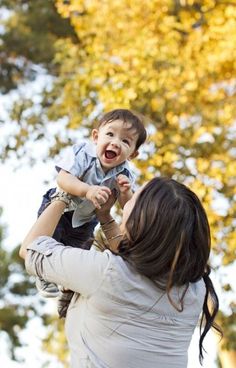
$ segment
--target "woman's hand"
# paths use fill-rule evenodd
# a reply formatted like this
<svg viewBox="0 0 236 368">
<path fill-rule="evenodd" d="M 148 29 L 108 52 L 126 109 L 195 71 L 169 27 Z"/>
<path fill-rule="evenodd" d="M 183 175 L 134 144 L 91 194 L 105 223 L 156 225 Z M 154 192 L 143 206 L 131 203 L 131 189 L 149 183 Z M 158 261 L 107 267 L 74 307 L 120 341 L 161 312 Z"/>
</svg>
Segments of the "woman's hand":
<svg viewBox="0 0 236 368">
<path fill-rule="evenodd" d="M 106 203 L 102 205 L 101 209 L 97 210 L 96 209 L 96 214 L 101 226 L 103 232 L 109 245 L 109 249 L 116 253 L 117 253 L 117 248 L 123 236 L 120 230 L 119 226 L 115 221 L 110 214 L 111 207 L 115 204 L 117 197 L 117 191 L 113 190 Z"/>
<path fill-rule="evenodd" d="M 97 218 L 98 218 L 99 222 L 103 223 L 109 221 L 111 218 L 110 211 L 117 199 L 117 194 L 116 190 L 112 190 L 112 192 L 109 197 L 107 201 L 102 205 L 100 209 L 97 209 L 95 210 Z"/>
<path fill-rule="evenodd" d="M 120 174 L 119 174 L 116 179 L 119 189 L 120 193 L 122 194 L 128 192 L 130 189 L 131 191 L 131 183 L 129 179 L 126 175 Z"/>
</svg>

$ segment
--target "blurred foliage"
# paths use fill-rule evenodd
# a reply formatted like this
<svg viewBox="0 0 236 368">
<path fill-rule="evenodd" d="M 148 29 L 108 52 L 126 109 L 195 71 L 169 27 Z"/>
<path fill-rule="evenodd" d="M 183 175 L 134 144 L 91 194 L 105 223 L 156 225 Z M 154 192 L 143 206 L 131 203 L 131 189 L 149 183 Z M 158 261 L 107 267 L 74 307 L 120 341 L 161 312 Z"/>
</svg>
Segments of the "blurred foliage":
<svg viewBox="0 0 236 368">
<path fill-rule="evenodd" d="M 223 339 L 221 348 L 224 350 L 235 350 L 236 352 L 236 303 L 232 302 L 230 306 L 230 312 L 232 312 L 228 315 L 223 314 L 225 313 L 220 312 L 218 318 L 218 323 L 224 326 L 224 337 Z"/>
<path fill-rule="evenodd" d="M 35 292 L 35 288 L 31 280 L 26 273 L 23 262 L 18 256 L 19 246 L 10 252 L 3 248 L 2 244 L 4 236 L 4 228 L 2 224 L 0 224 L 0 268 L 1 272 L 0 285 L 0 331 L 6 333 L 9 341 L 9 345 L 11 353 L 13 359 L 16 359 L 15 352 L 15 348 L 21 346 L 22 344 L 20 340 L 20 332 L 25 329 L 29 320 L 36 315 L 36 310 L 34 304 L 32 304 L 32 297 Z"/>
<path fill-rule="evenodd" d="M 227 315 L 220 311 L 218 318 L 218 323 L 222 326 L 224 326 L 224 337 L 220 343 L 219 356 L 219 360 L 218 362 L 219 368 L 234 368 L 236 364 L 236 305 L 235 300 L 230 303 L 229 310 L 231 311 Z"/>
<path fill-rule="evenodd" d="M 7 32 L 2 37 L 4 47 L 6 35 L 17 32 L 11 18 L 20 16 L 17 23 L 18 35 L 25 42 L 20 25 L 23 21 L 20 15 L 24 14 L 24 22 L 32 24 L 28 32 L 34 45 L 34 35 L 46 40 L 44 46 L 47 50 L 54 50 L 53 56 L 47 62 L 49 74 L 53 65 L 57 65 L 51 89 L 42 91 L 42 101 L 37 106 L 37 112 L 33 109 L 34 103 L 32 99 L 17 101 L 11 111 L 12 124 L 18 126 L 13 140 L 6 140 L 6 145 L 2 147 L 2 157 L 6 158 L 12 150 L 19 155 L 30 155 L 29 151 L 20 150 L 31 140 L 37 142 L 49 136 L 47 128 L 49 122 L 68 121 L 64 130 L 77 129 L 82 126 L 91 127 L 93 120 L 103 112 L 119 106 L 132 108 L 148 116 L 153 127 L 146 150 L 145 159 L 135 161 L 141 172 L 141 181 L 148 180 L 154 175 L 168 175 L 185 182 L 200 196 L 207 210 L 212 230 L 213 243 L 216 253 L 221 254 L 223 263 L 227 264 L 235 259 L 235 211 L 236 157 L 235 142 L 236 134 L 235 117 L 236 105 L 235 101 L 236 77 L 235 73 L 236 13 L 236 6 L 232 3 L 209 0 L 201 1 L 154 0 L 148 3 L 136 0 L 102 1 L 59 1 L 55 1 L 59 14 L 67 20 L 66 30 L 70 21 L 76 33 L 63 30 L 63 24 L 55 14 L 55 9 L 52 2 L 2 2 L 12 4 L 14 14 L 7 21 Z M 49 143 L 53 156 L 69 142 L 63 135 L 51 133 Z M 50 17 L 43 20 L 37 14 L 39 6 L 41 14 L 48 14 L 50 8 L 53 14 L 52 18 L 61 25 L 61 34 L 55 33 L 51 39 L 48 35 L 50 28 L 57 30 L 59 26 L 50 27 Z M 219 197 L 228 201 L 223 215 L 214 209 L 212 203 Z M 40 48 L 37 57 L 27 54 L 26 59 L 35 64 L 40 58 Z M 16 60 L 21 58 L 23 47 L 16 51 Z M 44 22 L 43 33 L 39 32 Z M 70 37 L 60 37 L 70 33 Z M 42 52 L 42 63 L 45 59 Z"/>
<path fill-rule="evenodd" d="M 135 162 L 140 171 L 140 183 L 157 175 L 167 175 L 187 184 L 200 196 L 207 211 L 212 231 L 212 242 L 218 265 L 234 263 L 236 250 L 236 188 L 236 150 L 235 146 L 236 130 L 236 103 L 235 99 L 236 85 L 236 1 L 202 0 L 155 0 L 149 1 L 131 0 L 95 1 L 70 0 L 44 1 L 34 1 L 0 1 L 1 5 L 13 11 L 5 22 L 5 31 L 1 36 L 0 52 L 6 63 L 23 66 L 15 79 L 7 69 L 2 69 L 2 90 L 6 92 L 32 79 L 28 70 L 37 71 L 36 64 L 44 67 L 51 79 L 51 84 L 43 88 L 38 103 L 23 96 L 15 102 L 10 111 L 11 125 L 15 127 L 15 134 L 1 146 L 2 159 L 7 159 L 13 151 L 19 156 L 30 156 L 28 141 L 36 143 L 46 139 L 50 148 L 50 154 L 54 156 L 67 144 L 76 141 L 77 129 L 88 128 L 88 133 L 93 122 L 105 111 L 118 107 L 132 108 L 148 117 L 150 130 L 149 141 L 142 151 L 143 158 Z M 62 123 L 61 135 L 48 130 L 49 125 Z M 215 208 L 217 198 L 221 208 Z M 70 130 L 74 131 L 73 137 L 69 139 Z M 226 318 L 222 323 L 227 327 Z"/>
<path fill-rule="evenodd" d="M 52 62 L 55 56 L 56 51 L 54 44 L 57 40 L 68 38 L 72 41 L 77 39 L 73 30 L 67 19 L 62 19 L 55 10 L 54 1 L 50 0 L 45 2 L 44 0 L 31 1 L 21 0 L 16 1 L 12 0 L 0 0 L 0 6 L 3 19 L 1 23 L 5 31 L 1 34 L 0 53 L 0 91 L 5 94 L 26 80 L 34 80 L 37 75 L 37 70 L 34 65 L 38 64 L 47 69 L 49 73 L 53 75 L 57 74 L 57 64 Z"/>
<path fill-rule="evenodd" d="M 64 320 L 62 319 L 58 319 L 58 316 L 47 315 L 45 319 L 45 323 L 47 324 L 48 328 L 48 332 L 46 337 L 44 338 L 43 343 L 43 349 L 49 353 L 55 355 L 60 363 L 62 363 L 64 368 L 69 368 L 69 351 L 65 335 L 64 326 Z"/>
<path fill-rule="evenodd" d="M 68 362 L 68 349 L 66 345 L 64 330 L 64 321 L 58 319 L 56 315 L 52 316 L 45 313 L 44 307 L 46 300 L 36 297 L 37 291 L 35 285 L 35 279 L 26 273 L 23 260 L 19 256 L 19 246 L 11 251 L 7 251 L 2 245 L 5 235 L 5 227 L 0 223 L 0 268 L 1 272 L 0 283 L 0 333 L 5 333 L 8 339 L 10 352 L 12 360 L 23 361 L 16 352 L 16 348 L 24 346 L 21 337 L 21 332 L 27 329 L 28 324 L 36 316 L 41 318 L 42 323 L 47 329 L 47 333 L 42 345 L 43 350 L 51 354 L 56 354 L 58 361 L 62 363 L 65 368 Z M 0 217 L 2 212 L 0 207 Z"/>
</svg>

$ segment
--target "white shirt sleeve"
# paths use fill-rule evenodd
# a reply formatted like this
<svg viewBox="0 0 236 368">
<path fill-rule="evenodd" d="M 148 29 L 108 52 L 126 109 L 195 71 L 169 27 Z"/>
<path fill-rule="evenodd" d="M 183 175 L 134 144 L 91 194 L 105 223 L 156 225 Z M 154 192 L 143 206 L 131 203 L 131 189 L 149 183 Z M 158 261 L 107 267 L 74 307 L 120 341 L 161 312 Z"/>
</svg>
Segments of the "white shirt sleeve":
<svg viewBox="0 0 236 368">
<path fill-rule="evenodd" d="M 109 252 L 100 252 L 91 247 L 91 250 L 86 250 L 65 246 L 51 237 L 41 236 L 28 246 L 27 250 L 27 254 L 25 262 L 26 269 L 29 274 L 40 277 L 49 282 L 55 283 L 85 296 L 89 296 L 98 289 L 102 282 L 109 265 Z"/>
</svg>

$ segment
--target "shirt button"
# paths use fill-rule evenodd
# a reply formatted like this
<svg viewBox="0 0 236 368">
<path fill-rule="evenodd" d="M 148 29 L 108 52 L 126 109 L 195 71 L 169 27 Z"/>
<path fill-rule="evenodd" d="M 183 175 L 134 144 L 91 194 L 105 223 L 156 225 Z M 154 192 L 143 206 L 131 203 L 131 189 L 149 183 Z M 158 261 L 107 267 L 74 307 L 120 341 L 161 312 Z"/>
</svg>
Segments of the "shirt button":
<svg viewBox="0 0 236 368">
<path fill-rule="evenodd" d="M 45 255 L 50 255 L 52 252 L 49 248 L 45 253 Z"/>
</svg>

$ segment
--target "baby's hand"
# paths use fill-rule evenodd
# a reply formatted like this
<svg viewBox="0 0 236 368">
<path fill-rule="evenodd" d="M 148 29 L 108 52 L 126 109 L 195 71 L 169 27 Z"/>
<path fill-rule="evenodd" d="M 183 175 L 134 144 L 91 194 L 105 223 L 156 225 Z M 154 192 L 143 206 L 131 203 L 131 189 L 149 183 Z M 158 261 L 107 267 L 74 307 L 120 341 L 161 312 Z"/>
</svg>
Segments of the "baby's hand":
<svg viewBox="0 0 236 368">
<path fill-rule="evenodd" d="M 116 179 L 117 181 L 118 186 L 120 191 L 120 193 L 125 193 L 131 189 L 131 184 L 129 178 L 125 175 L 122 174 L 118 175 Z"/>
<path fill-rule="evenodd" d="M 86 194 L 86 198 L 92 202 L 96 208 L 100 209 L 102 204 L 106 203 L 108 199 L 111 194 L 111 190 L 107 187 L 105 186 L 101 186 L 91 185 L 88 190 Z"/>
</svg>

